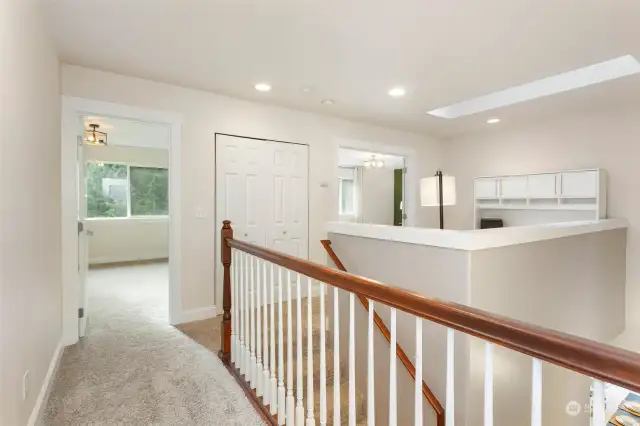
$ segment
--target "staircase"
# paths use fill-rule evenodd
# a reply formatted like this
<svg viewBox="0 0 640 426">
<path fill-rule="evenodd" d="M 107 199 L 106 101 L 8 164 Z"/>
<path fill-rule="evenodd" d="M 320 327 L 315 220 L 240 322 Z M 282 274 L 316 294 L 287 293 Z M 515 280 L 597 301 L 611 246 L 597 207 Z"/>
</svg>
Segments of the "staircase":
<svg viewBox="0 0 640 426">
<path fill-rule="evenodd" d="M 314 418 L 319 425 L 320 401 L 320 341 L 321 337 L 320 324 L 320 304 L 318 298 L 312 298 L 312 321 L 310 329 L 307 321 L 308 299 L 304 297 L 301 301 L 302 306 L 301 314 L 303 358 L 302 365 L 305 405 L 307 400 L 307 385 L 308 381 L 307 364 L 307 346 L 308 330 L 311 330 L 313 342 L 312 358 L 313 362 L 314 406 Z M 334 354 L 331 342 L 332 338 L 329 332 L 325 332 L 326 352 L 326 368 L 327 424 L 333 424 L 334 414 L 334 389 L 336 385 L 334 381 Z M 340 389 L 340 401 L 341 425 L 349 425 L 349 396 L 348 368 L 340 362 L 339 382 L 337 385 Z M 298 342 L 296 333 L 297 327 L 297 304 L 294 299 L 291 306 L 292 318 L 292 342 L 294 358 L 292 366 L 294 381 L 294 396 L 297 397 L 297 390 L 295 386 L 297 382 L 297 362 L 296 351 Z M 356 387 L 356 425 L 366 425 L 366 396 Z M 287 349 L 288 337 L 286 332 L 283 336 L 284 367 L 285 373 L 288 368 Z M 283 301 L 283 323 L 287 325 L 288 315 L 288 308 L 287 303 Z M 276 343 L 276 359 L 279 348 Z M 268 327 L 270 333 L 271 323 Z M 286 385 L 286 373 L 285 375 L 285 387 Z M 276 323 L 278 318 L 276 313 Z"/>
</svg>

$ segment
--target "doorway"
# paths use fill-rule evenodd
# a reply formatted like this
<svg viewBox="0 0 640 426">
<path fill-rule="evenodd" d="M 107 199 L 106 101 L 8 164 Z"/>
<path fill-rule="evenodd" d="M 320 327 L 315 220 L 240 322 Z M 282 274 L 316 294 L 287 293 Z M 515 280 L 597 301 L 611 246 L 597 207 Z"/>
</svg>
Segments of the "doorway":
<svg viewBox="0 0 640 426">
<path fill-rule="evenodd" d="M 137 312 L 146 311 L 150 318 L 172 324 L 180 322 L 181 313 L 180 292 L 180 130 L 182 118 L 175 114 L 77 98 L 63 97 L 62 120 L 62 145 L 63 247 L 63 344 L 68 345 L 76 343 L 95 313 L 90 302 L 93 296 L 142 304 L 132 309 Z"/>
<path fill-rule="evenodd" d="M 93 318 L 103 325 L 108 322 L 110 316 L 139 315 L 143 321 L 168 323 L 169 243 L 169 166 L 170 128 L 165 125 L 128 119 L 96 116 L 83 116 L 84 138 L 79 157 L 79 221 L 84 224 L 86 239 L 86 258 L 88 269 L 84 286 L 83 309 L 88 314 L 81 319 L 80 336 L 84 336 L 88 319 Z"/>
<path fill-rule="evenodd" d="M 407 218 L 405 207 L 405 179 L 407 171 L 405 158 L 402 156 L 371 151 L 340 147 L 338 154 L 338 213 L 340 221 L 348 222 L 400 226 L 404 225 Z"/>
<path fill-rule="evenodd" d="M 223 220 L 231 220 L 235 238 L 302 258 L 307 260 L 309 249 L 309 226 L 308 222 L 309 200 L 308 181 L 309 159 L 308 146 L 301 144 L 244 137 L 225 134 L 216 134 L 215 143 L 216 183 L 216 221 L 220 226 Z M 222 269 L 216 261 L 216 283 L 222 283 Z M 216 303 L 222 300 L 222 285 L 216 285 Z M 218 243 L 215 247 L 220 247 L 220 227 L 216 229 Z"/>
</svg>

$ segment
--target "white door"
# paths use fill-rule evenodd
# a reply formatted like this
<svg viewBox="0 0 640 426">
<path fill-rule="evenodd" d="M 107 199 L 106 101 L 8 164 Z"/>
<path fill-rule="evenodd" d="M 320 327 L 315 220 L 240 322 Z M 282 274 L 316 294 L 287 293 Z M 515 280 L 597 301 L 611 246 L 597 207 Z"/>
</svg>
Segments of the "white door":
<svg viewBox="0 0 640 426">
<path fill-rule="evenodd" d="M 270 248 L 303 258 L 308 258 L 308 146 L 223 135 L 217 135 L 216 140 L 216 203 L 217 249 L 220 243 L 219 231 L 223 220 L 231 220 L 235 238 Z M 216 259 L 216 282 L 222 283 L 222 272 L 218 251 Z M 216 303 L 222 299 L 222 285 L 216 285 Z"/>
<path fill-rule="evenodd" d="M 267 173 L 270 177 L 270 187 L 268 192 L 271 196 L 270 205 L 271 216 L 269 225 L 267 229 L 267 247 L 304 259 L 308 258 L 308 146 L 302 145 L 269 141 L 267 145 L 268 160 Z"/>
<path fill-rule="evenodd" d="M 86 214 L 85 177 L 86 165 L 84 159 L 84 149 L 83 136 L 79 136 L 77 150 L 77 177 L 78 199 L 78 276 L 79 299 L 78 314 L 79 319 L 78 330 L 79 337 L 84 337 L 86 333 L 88 314 L 88 300 L 87 281 L 88 259 L 88 248 L 86 224 Z"/>
</svg>

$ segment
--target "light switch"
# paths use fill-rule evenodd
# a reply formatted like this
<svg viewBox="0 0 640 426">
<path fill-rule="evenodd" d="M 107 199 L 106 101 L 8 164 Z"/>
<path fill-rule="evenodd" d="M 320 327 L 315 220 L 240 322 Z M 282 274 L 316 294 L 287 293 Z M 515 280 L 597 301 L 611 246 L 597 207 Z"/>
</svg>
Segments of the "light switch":
<svg viewBox="0 0 640 426">
<path fill-rule="evenodd" d="M 205 219 L 207 216 L 205 212 L 202 208 L 197 208 L 196 211 L 196 218 L 199 219 Z"/>
</svg>

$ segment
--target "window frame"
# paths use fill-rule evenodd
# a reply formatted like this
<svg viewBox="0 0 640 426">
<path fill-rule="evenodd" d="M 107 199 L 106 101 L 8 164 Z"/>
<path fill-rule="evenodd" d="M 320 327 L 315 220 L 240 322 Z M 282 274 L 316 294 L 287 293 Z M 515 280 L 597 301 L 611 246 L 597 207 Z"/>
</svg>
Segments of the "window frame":
<svg viewBox="0 0 640 426">
<path fill-rule="evenodd" d="M 355 178 L 338 177 L 338 182 L 338 214 L 341 216 L 351 216 L 355 217 L 357 213 L 356 200 L 356 183 Z M 353 209 L 349 212 L 343 210 L 343 181 L 348 181 L 352 182 L 352 203 Z"/>
<path fill-rule="evenodd" d="M 169 167 L 151 166 L 134 163 L 129 163 L 114 161 L 103 161 L 92 159 L 90 160 L 85 160 L 85 171 L 84 175 L 85 195 L 85 216 L 84 220 L 92 221 L 101 220 L 141 220 L 168 219 L 170 215 L 132 215 L 131 210 L 131 167 L 167 170 L 167 180 L 170 181 L 169 172 Z M 111 217 L 89 217 L 86 206 L 86 187 L 87 169 L 86 165 L 90 163 L 102 164 L 122 165 L 126 167 L 127 175 L 127 188 L 126 192 L 127 210 L 127 216 Z M 169 190 L 167 194 L 167 199 L 170 205 Z"/>
</svg>

